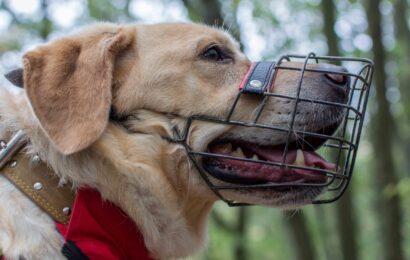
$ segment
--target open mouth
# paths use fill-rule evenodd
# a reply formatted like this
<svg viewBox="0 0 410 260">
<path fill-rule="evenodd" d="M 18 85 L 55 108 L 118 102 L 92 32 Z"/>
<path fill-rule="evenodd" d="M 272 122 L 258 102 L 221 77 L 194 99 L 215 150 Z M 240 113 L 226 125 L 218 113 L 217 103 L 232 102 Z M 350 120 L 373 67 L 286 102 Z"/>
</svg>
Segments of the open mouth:
<svg viewBox="0 0 410 260">
<path fill-rule="evenodd" d="M 327 161 L 315 152 L 326 140 L 324 137 L 309 137 L 300 139 L 296 142 L 289 143 L 287 152 L 285 156 L 285 144 L 281 144 L 273 146 L 263 146 L 249 142 L 230 140 L 216 140 L 208 146 L 208 152 L 217 156 L 207 157 L 203 159 L 203 167 L 209 174 L 215 178 L 228 183 L 244 185 L 265 184 L 289 184 L 288 188 L 293 184 L 325 184 L 327 181 L 327 175 L 322 171 L 316 169 L 331 171 L 336 171 L 336 165 Z M 338 124 L 325 128 L 318 132 L 330 136 L 336 131 Z M 281 191 L 286 190 L 285 186 L 275 188 Z"/>
</svg>

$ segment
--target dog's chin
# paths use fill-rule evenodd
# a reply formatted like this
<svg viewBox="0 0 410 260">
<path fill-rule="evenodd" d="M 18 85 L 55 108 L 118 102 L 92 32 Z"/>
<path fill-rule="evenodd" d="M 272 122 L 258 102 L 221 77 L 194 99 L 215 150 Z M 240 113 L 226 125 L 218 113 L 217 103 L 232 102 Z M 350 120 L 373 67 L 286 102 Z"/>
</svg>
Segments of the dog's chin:
<svg viewBox="0 0 410 260">
<path fill-rule="evenodd" d="M 226 198 L 231 201 L 271 207 L 287 209 L 296 209 L 309 204 L 323 192 L 326 189 L 322 187 L 294 187 L 286 191 L 279 191 L 273 188 L 257 189 L 246 189 L 246 188 L 238 190 L 224 190 L 219 192 Z"/>
<path fill-rule="evenodd" d="M 217 190 L 225 199 L 230 201 L 263 206 L 287 209 L 295 209 L 311 203 L 321 194 L 326 190 L 326 187 L 316 186 L 296 186 L 262 187 L 256 187 L 241 185 L 241 188 L 225 189 Z M 214 177 L 210 174 L 208 178 L 217 187 L 228 186 L 232 186 L 232 183 L 222 181 Z"/>
</svg>

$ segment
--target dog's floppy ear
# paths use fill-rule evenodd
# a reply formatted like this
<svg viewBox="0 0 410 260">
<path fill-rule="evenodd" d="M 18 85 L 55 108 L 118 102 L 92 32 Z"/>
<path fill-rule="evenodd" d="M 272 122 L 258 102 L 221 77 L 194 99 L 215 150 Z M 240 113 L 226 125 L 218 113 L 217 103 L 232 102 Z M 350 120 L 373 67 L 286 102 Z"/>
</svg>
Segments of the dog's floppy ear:
<svg viewBox="0 0 410 260">
<path fill-rule="evenodd" d="M 24 83 L 23 82 L 23 70 L 22 68 L 18 68 L 11 71 L 4 75 L 7 80 L 8 80 L 14 85 L 18 87 L 23 88 Z"/>
<path fill-rule="evenodd" d="M 73 36 L 61 39 L 39 48 L 24 55 L 24 86 L 33 110 L 47 136 L 58 150 L 64 154 L 71 154 L 86 148 L 99 138 L 105 129 L 109 118 L 112 95 L 113 74 L 117 56 L 123 55 L 126 50 L 133 47 L 135 40 L 135 28 L 118 28 L 113 32 L 104 32 L 85 35 Z"/>
</svg>

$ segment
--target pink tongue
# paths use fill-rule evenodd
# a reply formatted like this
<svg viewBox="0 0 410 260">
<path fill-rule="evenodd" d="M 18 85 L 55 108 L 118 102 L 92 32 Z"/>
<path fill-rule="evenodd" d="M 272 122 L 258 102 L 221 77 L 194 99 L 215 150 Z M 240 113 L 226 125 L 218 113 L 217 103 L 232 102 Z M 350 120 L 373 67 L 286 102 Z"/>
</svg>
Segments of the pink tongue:
<svg viewBox="0 0 410 260">
<path fill-rule="evenodd" d="M 319 155 L 314 152 L 303 151 L 304 156 L 306 165 L 311 166 L 316 166 L 324 169 L 331 170 L 335 170 L 336 168 L 336 164 L 328 162 Z"/>
<path fill-rule="evenodd" d="M 303 151 L 305 162 L 306 165 L 311 167 L 315 166 L 323 169 L 332 170 L 336 170 L 336 165 L 328 162 L 315 152 L 307 151 Z M 275 162 L 282 162 L 283 158 L 283 151 L 279 149 L 277 150 L 273 150 L 256 146 L 247 147 L 255 153 L 265 158 L 270 161 Z M 285 163 L 292 164 L 296 160 L 297 150 L 289 150 L 286 156 Z"/>
</svg>

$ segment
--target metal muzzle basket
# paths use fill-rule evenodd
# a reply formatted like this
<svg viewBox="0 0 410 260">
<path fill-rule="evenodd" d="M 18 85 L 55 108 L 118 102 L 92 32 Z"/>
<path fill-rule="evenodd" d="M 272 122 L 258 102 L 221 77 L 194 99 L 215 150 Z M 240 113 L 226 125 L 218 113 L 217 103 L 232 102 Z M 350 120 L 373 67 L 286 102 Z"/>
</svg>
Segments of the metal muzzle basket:
<svg viewBox="0 0 410 260">
<path fill-rule="evenodd" d="M 244 189 L 280 189 L 304 186 L 317 187 L 323 187 L 325 191 L 313 200 L 314 204 L 333 202 L 340 198 L 346 189 L 351 179 L 360 140 L 373 72 L 373 62 L 367 59 L 319 56 L 312 53 L 308 55 L 283 55 L 273 67 L 274 74 L 281 70 L 295 70 L 299 72 L 297 95 L 286 95 L 274 93 L 268 89 L 260 92 L 241 88 L 228 114 L 224 117 L 218 118 L 203 116 L 193 116 L 188 118 L 186 126 L 178 133 L 180 142 L 184 145 L 190 158 L 200 173 L 202 177 L 215 194 L 231 206 L 247 205 L 243 203 L 229 200 L 222 195 L 221 190 Z M 296 134 L 300 136 L 320 138 L 328 140 L 315 152 L 337 165 L 336 170 L 320 169 L 314 168 L 315 173 L 327 176 L 327 181 L 322 183 L 284 182 L 277 183 L 273 182 L 250 184 L 224 184 L 216 183 L 206 170 L 202 167 L 201 162 L 206 158 L 218 158 L 254 162 L 283 168 L 313 170 L 309 167 L 293 165 L 285 162 L 285 158 L 280 162 L 261 161 L 248 158 L 239 158 L 220 154 L 216 154 L 209 151 L 195 151 L 188 144 L 190 129 L 195 121 L 200 121 L 244 127 L 268 129 L 274 132 L 281 132 L 286 133 L 287 139 L 283 147 L 283 159 L 287 156 L 292 136 Z M 294 124 L 298 105 L 303 102 L 308 102 L 343 109 L 344 113 L 343 118 L 336 133 L 323 133 L 304 131 L 296 128 Z M 350 79 L 347 102 L 334 102 L 310 98 L 304 98 L 300 95 L 305 72 L 322 73 L 331 73 L 337 75 L 342 75 Z M 265 104 L 271 98 L 290 100 L 294 103 L 294 108 L 287 126 L 281 127 L 259 122 L 259 117 L 265 108 Z M 240 121 L 232 119 L 233 112 L 238 109 L 238 101 L 246 95 L 260 95 L 262 102 L 251 121 Z M 312 63 L 322 63 L 325 62 L 341 65 L 355 72 L 337 71 L 330 69 L 313 69 L 306 65 Z M 297 62 L 303 65 L 298 68 L 283 66 L 284 62 Z M 260 86 L 253 81 L 255 88 Z"/>
</svg>

